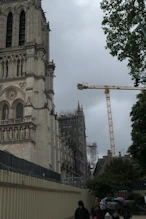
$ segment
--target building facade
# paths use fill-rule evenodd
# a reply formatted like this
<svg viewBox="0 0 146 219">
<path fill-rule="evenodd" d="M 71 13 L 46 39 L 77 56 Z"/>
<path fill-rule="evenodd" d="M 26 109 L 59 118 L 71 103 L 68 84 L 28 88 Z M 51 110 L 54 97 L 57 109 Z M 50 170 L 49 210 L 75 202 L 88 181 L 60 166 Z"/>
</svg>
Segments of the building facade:
<svg viewBox="0 0 146 219">
<path fill-rule="evenodd" d="M 61 173 L 61 157 L 65 150 L 63 149 L 62 142 L 60 138 L 58 121 L 55 113 L 54 96 L 54 82 L 53 84 L 55 66 L 54 62 L 50 61 L 49 50 L 49 36 L 50 28 L 41 5 L 41 0 L 0 0 L 0 84 L 0 150 L 8 152 L 16 156 L 27 160 L 34 163 Z M 69 151 L 71 163 L 73 163 L 72 158 L 72 153 Z"/>
<path fill-rule="evenodd" d="M 85 118 L 83 110 L 83 109 L 78 102 L 78 108 L 74 112 L 64 113 L 60 114 L 59 119 L 58 117 L 59 122 L 60 132 L 71 149 L 74 153 L 74 157 L 75 163 L 73 171 L 73 176 L 79 177 L 83 177 L 85 180 L 87 177 L 87 170 L 88 166 L 87 161 L 86 139 L 86 135 Z"/>
<path fill-rule="evenodd" d="M 95 177 L 103 173 L 105 169 L 106 165 L 107 165 L 111 162 L 113 158 L 116 159 L 120 159 L 127 160 L 131 161 L 130 155 L 128 154 L 126 154 L 122 156 L 121 153 L 122 152 L 119 152 L 119 156 L 112 157 L 112 155 L 111 150 L 108 150 L 107 153 L 108 154 L 102 157 L 104 158 L 99 158 L 95 167 L 93 175 L 95 176 L 93 177 Z"/>
</svg>

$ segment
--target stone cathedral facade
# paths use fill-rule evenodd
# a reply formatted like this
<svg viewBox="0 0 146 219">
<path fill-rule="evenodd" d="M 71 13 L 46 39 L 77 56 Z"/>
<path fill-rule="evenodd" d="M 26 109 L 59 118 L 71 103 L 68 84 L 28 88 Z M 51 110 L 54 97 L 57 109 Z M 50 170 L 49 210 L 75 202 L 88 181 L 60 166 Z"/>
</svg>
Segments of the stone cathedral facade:
<svg viewBox="0 0 146 219">
<path fill-rule="evenodd" d="M 2 150 L 24 159 L 28 160 L 44 167 L 49 168 L 59 173 L 61 172 L 62 155 L 64 156 L 63 148 L 59 135 L 59 129 L 57 117 L 55 114 L 53 80 L 54 76 L 55 64 L 50 60 L 49 53 L 49 35 L 50 29 L 41 6 L 41 0 L 0 0 L 0 150 Z M 72 166 L 73 164 L 73 156 L 71 151 L 69 151 L 69 161 Z"/>
</svg>

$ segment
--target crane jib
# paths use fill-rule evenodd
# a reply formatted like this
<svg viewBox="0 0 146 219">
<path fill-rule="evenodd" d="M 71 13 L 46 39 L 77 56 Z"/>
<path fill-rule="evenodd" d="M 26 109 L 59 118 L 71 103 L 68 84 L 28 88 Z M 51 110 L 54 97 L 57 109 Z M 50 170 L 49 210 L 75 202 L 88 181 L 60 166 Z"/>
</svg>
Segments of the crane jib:
<svg viewBox="0 0 146 219">
<path fill-rule="evenodd" d="M 89 86 L 86 84 L 79 84 L 78 83 L 77 88 L 81 90 L 84 89 L 107 89 L 122 90 L 146 90 L 146 87 L 140 87 L 126 86 L 119 86 L 105 85 L 93 85 Z"/>
<path fill-rule="evenodd" d="M 115 151 L 114 134 L 113 123 L 112 118 L 112 114 L 110 98 L 110 92 L 108 91 L 113 90 L 135 90 L 139 91 L 146 90 L 146 87 L 140 87 L 124 86 L 120 86 L 104 85 L 93 85 L 89 86 L 88 83 L 81 83 L 83 84 L 78 84 L 77 87 L 79 90 L 88 89 L 101 89 L 105 90 L 107 106 L 108 119 L 109 127 L 110 142 L 111 152 L 113 157 L 115 155 Z"/>
</svg>

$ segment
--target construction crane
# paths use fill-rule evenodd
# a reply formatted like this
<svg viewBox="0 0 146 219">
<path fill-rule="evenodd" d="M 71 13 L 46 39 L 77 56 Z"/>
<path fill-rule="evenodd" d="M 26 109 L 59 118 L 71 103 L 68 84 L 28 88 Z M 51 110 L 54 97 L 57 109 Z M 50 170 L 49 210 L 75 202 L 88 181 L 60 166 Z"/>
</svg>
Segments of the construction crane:
<svg viewBox="0 0 146 219">
<path fill-rule="evenodd" d="M 144 87 L 140 87 L 124 86 L 118 86 L 102 85 L 94 85 L 88 86 L 88 84 L 78 84 L 77 87 L 79 90 L 88 89 L 102 89 L 106 92 L 104 92 L 106 96 L 107 108 L 108 118 L 109 130 L 110 140 L 110 144 L 112 156 L 114 156 L 116 154 L 115 150 L 114 133 L 113 125 L 112 114 L 111 106 L 110 95 L 110 90 L 139 90 L 143 91 L 141 90 L 146 90 L 146 88 Z"/>
</svg>

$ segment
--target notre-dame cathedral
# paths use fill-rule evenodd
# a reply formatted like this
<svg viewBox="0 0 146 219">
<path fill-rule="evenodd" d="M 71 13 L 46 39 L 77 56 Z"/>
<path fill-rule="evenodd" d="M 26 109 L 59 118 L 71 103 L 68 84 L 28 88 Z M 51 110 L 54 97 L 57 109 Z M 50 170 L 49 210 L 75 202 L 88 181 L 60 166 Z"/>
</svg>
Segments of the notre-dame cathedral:
<svg viewBox="0 0 146 219">
<path fill-rule="evenodd" d="M 61 170 L 61 154 L 60 150 L 61 146 L 59 135 L 58 120 L 56 119 L 54 101 L 54 90 L 53 83 L 55 64 L 50 60 L 49 53 L 49 35 L 50 29 L 44 13 L 41 6 L 41 0 L 0 0 L 0 149 L 14 155 L 55 171 L 60 172 Z"/>
</svg>

